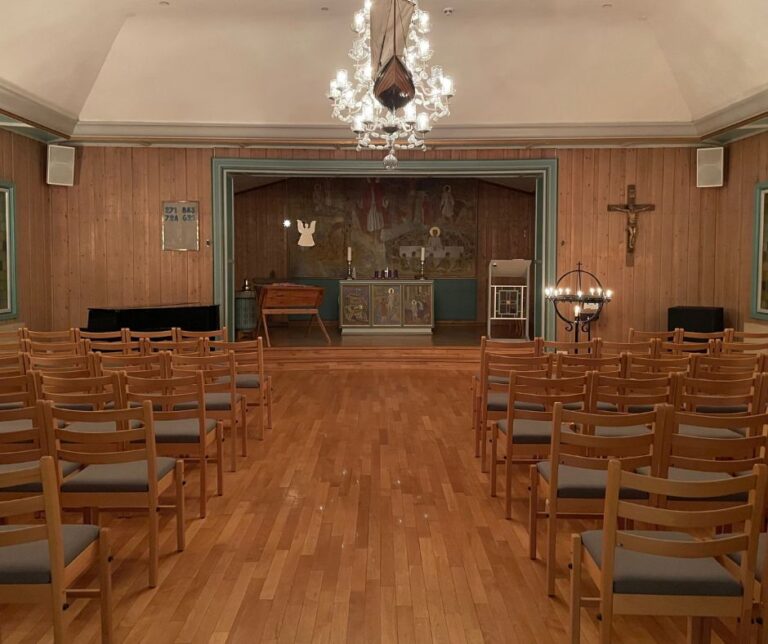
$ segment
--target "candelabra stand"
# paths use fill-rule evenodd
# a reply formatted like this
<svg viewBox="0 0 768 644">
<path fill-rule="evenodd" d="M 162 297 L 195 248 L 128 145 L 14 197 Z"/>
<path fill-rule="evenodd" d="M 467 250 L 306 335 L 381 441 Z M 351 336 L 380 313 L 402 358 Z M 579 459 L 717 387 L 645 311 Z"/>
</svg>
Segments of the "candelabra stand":
<svg viewBox="0 0 768 644">
<path fill-rule="evenodd" d="M 425 260 L 421 258 L 420 263 L 420 272 L 418 278 L 420 280 L 426 280 L 424 266 L 425 268 Z"/>
<path fill-rule="evenodd" d="M 354 279 L 353 276 L 352 261 L 348 259 L 347 264 L 347 273 L 346 280 L 350 280 Z"/>
</svg>

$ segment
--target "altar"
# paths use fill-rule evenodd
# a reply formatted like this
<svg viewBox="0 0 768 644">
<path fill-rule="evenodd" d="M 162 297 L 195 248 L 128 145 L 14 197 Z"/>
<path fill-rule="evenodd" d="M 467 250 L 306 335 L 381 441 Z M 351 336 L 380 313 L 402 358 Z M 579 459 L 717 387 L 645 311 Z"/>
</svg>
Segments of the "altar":
<svg viewBox="0 0 768 644">
<path fill-rule="evenodd" d="M 339 326 L 343 334 L 431 334 L 434 326 L 434 284 L 432 280 L 425 280 L 373 279 L 375 280 L 342 280 L 339 284 Z"/>
</svg>

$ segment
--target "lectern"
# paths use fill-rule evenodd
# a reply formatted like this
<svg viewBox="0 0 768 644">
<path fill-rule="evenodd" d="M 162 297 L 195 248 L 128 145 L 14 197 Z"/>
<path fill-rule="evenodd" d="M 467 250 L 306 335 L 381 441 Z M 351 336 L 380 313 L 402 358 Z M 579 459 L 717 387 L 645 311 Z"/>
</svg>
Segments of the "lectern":
<svg viewBox="0 0 768 644">
<path fill-rule="evenodd" d="M 529 328 L 531 267 L 531 260 L 519 259 L 511 260 L 493 260 L 489 261 L 488 286 L 488 309 L 487 338 L 493 338 L 493 322 L 510 322 L 509 327 L 523 325 L 519 339 L 530 339 Z"/>
</svg>

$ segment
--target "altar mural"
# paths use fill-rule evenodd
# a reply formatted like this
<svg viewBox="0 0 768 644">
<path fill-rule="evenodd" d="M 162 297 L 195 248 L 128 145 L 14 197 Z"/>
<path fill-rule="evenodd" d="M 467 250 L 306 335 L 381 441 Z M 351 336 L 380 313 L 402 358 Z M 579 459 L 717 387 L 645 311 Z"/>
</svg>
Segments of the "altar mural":
<svg viewBox="0 0 768 644">
<path fill-rule="evenodd" d="M 315 222 L 314 247 L 298 246 L 299 232 L 294 225 L 289 236 L 289 255 L 291 276 L 337 278 L 346 274 L 346 248 L 351 245 L 358 278 L 372 278 L 375 271 L 388 267 L 399 272 L 401 278 L 411 278 L 419 272 L 421 247 L 426 251 L 426 271 L 430 277 L 474 277 L 477 240 L 477 207 L 478 181 L 473 179 L 399 178 L 331 178 L 309 179 L 288 179 L 285 216 L 293 221 Z"/>
</svg>

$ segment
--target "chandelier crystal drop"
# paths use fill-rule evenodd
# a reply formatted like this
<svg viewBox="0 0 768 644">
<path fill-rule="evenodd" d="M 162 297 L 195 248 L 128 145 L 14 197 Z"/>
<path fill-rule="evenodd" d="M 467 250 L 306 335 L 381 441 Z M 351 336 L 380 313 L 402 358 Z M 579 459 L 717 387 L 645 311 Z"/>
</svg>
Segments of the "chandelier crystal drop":
<svg viewBox="0 0 768 644">
<path fill-rule="evenodd" d="M 393 54 L 387 61 L 377 60 L 372 55 L 372 22 L 373 0 L 364 0 L 363 9 L 355 12 L 351 27 L 357 36 L 348 55 L 353 60 L 353 70 L 340 69 L 331 81 L 328 96 L 332 103 L 332 115 L 350 126 L 356 137 L 358 152 L 365 149 L 386 151 L 384 166 L 387 170 L 397 169 L 398 161 L 395 153 L 399 150 L 426 150 L 425 137 L 437 120 L 450 114 L 448 104 L 454 93 L 453 79 L 443 73 L 442 67 L 428 65 L 433 53 L 427 35 L 430 30 L 430 15 L 418 7 L 418 0 L 376 0 L 381 5 L 380 10 L 389 10 L 386 36 L 391 37 Z M 374 88 L 378 80 L 390 82 L 387 93 L 378 92 L 379 99 Z M 398 81 L 408 81 L 409 90 L 397 93 Z M 410 18 L 408 25 L 397 19 L 409 14 Z M 386 106 L 382 100 L 388 100 L 390 107 Z M 408 100 L 411 90 L 414 98 Z M 380 34 L 376 33 L 377 44 Z"/>
</svg>

